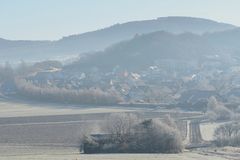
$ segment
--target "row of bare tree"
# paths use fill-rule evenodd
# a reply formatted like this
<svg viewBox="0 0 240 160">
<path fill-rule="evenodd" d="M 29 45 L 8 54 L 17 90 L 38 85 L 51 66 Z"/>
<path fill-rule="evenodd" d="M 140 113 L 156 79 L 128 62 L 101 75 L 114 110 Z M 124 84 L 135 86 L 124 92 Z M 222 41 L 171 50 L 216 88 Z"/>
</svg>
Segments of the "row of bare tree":
<svg viewBox="0 0 240 160">
<path fill-rule="evenodd" d="M 66 89 L 67 88 L 49 87 L 39 87 L 24 79 L 18 78 L 15 79 L 15 83 L 18 93 L 18 95 L 28 98 L 50 102 L 75 103 L 73 104 L 101 104 L 106 105 L 115 104 L 121 102 L 121 98 L 114 90 L 110 90 L 104 91 L 98 88 L 94 88 L 78 90 Z"/>
</svg>

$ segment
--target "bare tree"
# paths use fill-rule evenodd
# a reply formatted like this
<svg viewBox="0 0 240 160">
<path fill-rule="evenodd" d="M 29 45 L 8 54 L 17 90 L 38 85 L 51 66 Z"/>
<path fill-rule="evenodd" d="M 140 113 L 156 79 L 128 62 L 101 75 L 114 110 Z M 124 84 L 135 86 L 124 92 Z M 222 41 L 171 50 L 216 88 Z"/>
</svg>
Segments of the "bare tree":
<svg viewBox="0 0 240 160">
<path fill-rule="evenodd" d="M 103 127 L 102 126 L 103 131 L 107 133 L 112 135 L 114 140 L 120 143 L 121 143 L 127 140 L 129 136 L 133 133 L 133 129 L 140 121 L 140 120 L 135 114 L 129 113 L 112 113 L 105 119 Z"/>
<path fill-rule="evenodd" d="M 217 145 L 222 146 L 228 146 L 226 145 L 233 146 L 240 146 L 240 123 L 238 122 L 231 122 L 233 123 L 229 123 L 222 125 L 215 130 L 215 134 L 214 134 L 216 142 Z"/>
<path fill-rule="evenodd" d="M 176 124 L 174 119 L 168 114 L 164 117 L 163 122 L 164 123 L 171 127 L 176 129 L 177 128 L 177 124 Z"/>
<path fill-rule="evenodd" d="M 208 110 L 207 112 L 209 116 L 210 119 L 213 120 L 228 120 L 232 118 L 233 116 L 233 112 L 226 107 L 225 108 L 224 104 L 218 101 L 217 100 L 214 96 L 213 96 L 209 98 L 207 106 L 208 106 Z"/>
<path fill-rule="evenodd" d="M 4 66 L 0 67 L 0 81 L 12 81 L 14 78 L 14 71 L 10 63 L 6 62 Z"/>
</svg>

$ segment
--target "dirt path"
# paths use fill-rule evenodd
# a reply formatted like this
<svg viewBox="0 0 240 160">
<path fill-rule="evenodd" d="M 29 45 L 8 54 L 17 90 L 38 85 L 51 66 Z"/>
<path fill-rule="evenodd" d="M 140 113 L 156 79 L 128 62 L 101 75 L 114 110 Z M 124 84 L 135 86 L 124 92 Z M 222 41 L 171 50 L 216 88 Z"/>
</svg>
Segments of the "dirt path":
<svg viewBox="0 0 240 160">
<path fill-rule="evenodd" d="M 199 122 L 197 121 L 193 121 L 189 123 L 190 127 L 190 144 L 201 144 L 203 142 L 201 133 L 200 128 Z"/>
</svg>

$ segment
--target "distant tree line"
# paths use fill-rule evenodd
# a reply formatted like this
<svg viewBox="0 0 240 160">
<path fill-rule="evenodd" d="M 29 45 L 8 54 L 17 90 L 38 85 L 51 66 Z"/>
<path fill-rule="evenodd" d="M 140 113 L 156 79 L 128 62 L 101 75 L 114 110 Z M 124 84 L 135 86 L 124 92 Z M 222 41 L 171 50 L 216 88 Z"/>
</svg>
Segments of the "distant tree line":
<svg viewBox="0 0 240 160">
<path fill-rule="evenodd" d="M 68 89 L 64 88 L 52 87 L 40 87 L 33 84 L 31 82 L 21 78 L 17 78 L 15 79 L 15 83 L 17 90 L 17 94 L 21 96 L 35 100 L 45 101 L 50 102 L 75 103 L 74 104 L 107 104 L 105 105 L 115 104 L 121 102 L 121 98 L 114 90 L 110 90 L 104 91 L 98 88 L 94 88 L 77 90 Z"/>
<path fill-rule="evenodd" d="M 86 136 L 83 142 L 83 147 L 84 153 L 90 154 L 91 153 L 177 153 L 182 151 L 183 147 L 182 140 L 179 132 L 176 127 L 176 123 L 175 125 L 172 120 L 165 122 L 157 120 L 142 120 L 138 119 L 135 115 L 128 113 L 119 113 L 115 114 L 111 114 L 104 123 L 103 132 L 106 133 L 97 137 Z"/>
</svg>

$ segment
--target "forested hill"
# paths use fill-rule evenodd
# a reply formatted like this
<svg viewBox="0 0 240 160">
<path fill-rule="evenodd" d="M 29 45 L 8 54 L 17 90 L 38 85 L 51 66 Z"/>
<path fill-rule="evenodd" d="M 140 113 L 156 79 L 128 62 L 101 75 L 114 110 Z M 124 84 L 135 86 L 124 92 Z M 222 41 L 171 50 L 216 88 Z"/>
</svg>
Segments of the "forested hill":
<svg viewBox="0 0 240 160">
<path fill-rule="evenodd" d="M 223 31 L 236 28 L 235 26 L 210 20 L 198 18 L 182 17 L 164 17 L 152 20 L 136 21 L 121 24 L 117 24 L 106 28 L 90 32 L 68 36 L 56 41 L 13 41 L 2 39 L 0 39 L 0 50 L 1 62 L 8 61 L 13 62 L 21 60 L 30 61 L 39 61 L 49 59 L 64 59 L 69 58 L 76 55 L 87 52 L 103 50 L 107 47 L 118 42 L 131 39 L 137 34 L 145 34 L 158 31 L 164 31 L 172 33 L 178 33 L 189 32 L 197 34 L 201 34 L 206 32 L 210 32 Z"/>
</svg>

